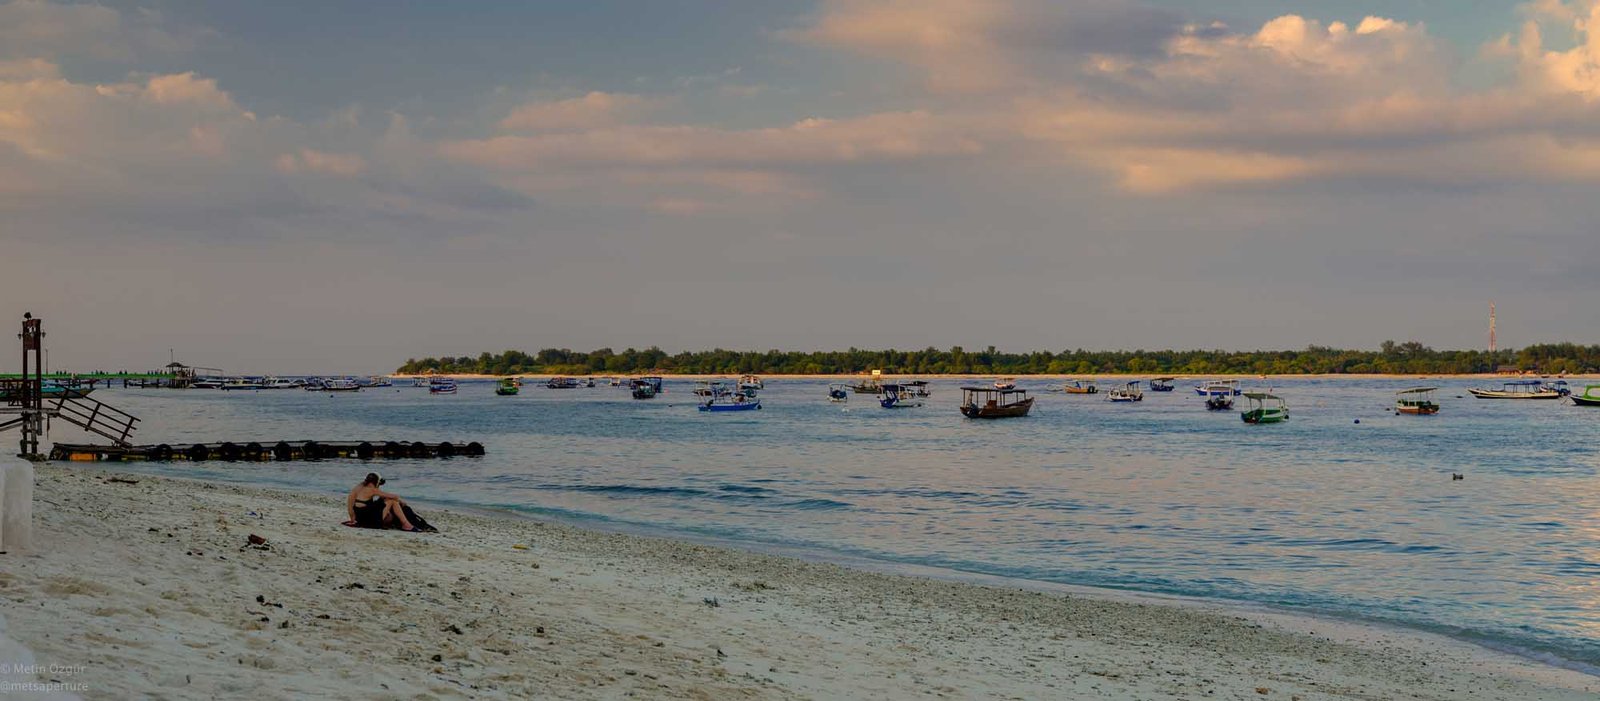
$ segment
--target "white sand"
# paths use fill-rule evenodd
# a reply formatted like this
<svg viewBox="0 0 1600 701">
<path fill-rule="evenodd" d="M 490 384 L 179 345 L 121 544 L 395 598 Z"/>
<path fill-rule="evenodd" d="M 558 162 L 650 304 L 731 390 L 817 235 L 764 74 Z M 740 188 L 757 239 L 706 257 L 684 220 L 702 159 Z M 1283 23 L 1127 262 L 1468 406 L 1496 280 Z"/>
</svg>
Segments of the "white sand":
<svg viewBox="0 0 1600 701">
<path fill-rule="evenodd" d="M 346 529 L 341 499 L 143 476 L 133 485 L 105 481 L 115 473 L 80 467 L 42 466 L 37 487 L 38 551 L 0 556 L 0 593 L 11 636 L 32 648 L 40 663 L 69 670 L 40 678 L 87 684 L 86 698 L 754 698 L 1391 699 L 1595 699 L 1600 680 L 1427 635 L 1205 605 L 1139 602 L 1109 595 L 1051 594 L 857 571 L 843 567 L 665 540 L 596 532 L 522 519 L 423 510 L 444 532 L 428 535 Z M 242 549 L 251 533 L 266 537 L 271 549 Z"/>
</svg>

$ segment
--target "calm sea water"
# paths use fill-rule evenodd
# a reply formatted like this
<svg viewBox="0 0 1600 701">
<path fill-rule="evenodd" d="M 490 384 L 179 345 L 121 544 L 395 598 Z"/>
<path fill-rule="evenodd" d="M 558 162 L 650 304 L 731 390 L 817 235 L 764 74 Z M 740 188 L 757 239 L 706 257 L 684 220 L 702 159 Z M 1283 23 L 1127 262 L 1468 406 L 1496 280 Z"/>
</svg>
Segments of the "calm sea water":
<svg viewBox="0 0 1600 701">
<path fill-rule="evenodd" d="M 928 407 L 889 411 L 859 394 L 843 405 L 826 402 L 824 381 L 768 382 L 761 412 L 708 414 L 695 411 L 688 381 L 669 382 L 666 395 L 640 402 L 618 388 L 552 390 L 530 385 L 518 397 L 496 397 L 490 383 L 466 383 L 456 396 L 429 396 L 424 389 L 404 387 L 331 395 L 294 390 L 254 392 L 115 390 L 97 396 L 146 418 L 139 442 L 341 439 L 482 441 L 490 454 L 478 459 L 376 461 L 394 491 L 420 499 L 567 517 L 667 534 L 704 536 L 1021 578 L 1213 597 L 1401 623 L 1592 665 L 1600 664 L 1600 411 L 1562 403 L 1476 400 L 1465 394 L 1466 382 L 1445 380 L 1437 417 L 1395 416 L 1389 410 L 1400 381 L 1280 381 L 1294 418 L 1282 425 L 1248 426 L 1233 412 L 1209 413 L 1188 385 L 1132 405 L 1091 397 L 1040 393 L 1032 417 L 976 422 L 958 415 L 956 383 L 938 382 Z M 333 460 L 321 463 L 129 465 L 130 469 L 341 493 L 375 465 Z M 58 429 L 56 441 L 78 437 Z"/>
</svg>

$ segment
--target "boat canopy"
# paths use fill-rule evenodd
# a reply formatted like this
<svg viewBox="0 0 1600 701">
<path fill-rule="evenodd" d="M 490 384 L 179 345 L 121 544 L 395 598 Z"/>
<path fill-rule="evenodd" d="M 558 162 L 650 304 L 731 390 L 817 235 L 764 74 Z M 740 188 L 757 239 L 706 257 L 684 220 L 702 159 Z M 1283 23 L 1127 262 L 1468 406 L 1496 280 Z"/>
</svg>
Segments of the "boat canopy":
<svg viewBox="0 0 1600 701">
<path fill-rule="evenodd" d="M 1438 387 L 1417 387 L 1403 390 L 1396 392 L 1397 395 L 1414 394 L 1419 394 L 1437 391 Z"/>
<path fill-rule="evenodd" d="M 1152 379 L 1152 382 L 1168 382 L 1173 381 L 1178 378 L 1172 377 L 1158 377 Z"/>
<path fill-rule="evenodd" d="M 1533 379 L 1535 380 L 1526 380 L 1508 381 L 1503 383 L 1503 386 L 1511 387 L 1512 386 L 1539 386 L 1545 383 L 1541 380 Z"/>
<path fill-rule="evenodd" d="M 969 386 L 965 386 L 960 388 L 964 392 L 984 393 L 1002 395 L 1027 394 L 1028 390 L 1015 388 L 1007 389 L 1000 389 L 993 387 Z"/>
<path fill-rule="evenodd" d="M 1250 399 L 1257 400 L 1275 400 L 1282 401 L 1281 398 L 1270 393 L 1258 392 L 1245 392 L 1244 396 Z"/>
</svg>

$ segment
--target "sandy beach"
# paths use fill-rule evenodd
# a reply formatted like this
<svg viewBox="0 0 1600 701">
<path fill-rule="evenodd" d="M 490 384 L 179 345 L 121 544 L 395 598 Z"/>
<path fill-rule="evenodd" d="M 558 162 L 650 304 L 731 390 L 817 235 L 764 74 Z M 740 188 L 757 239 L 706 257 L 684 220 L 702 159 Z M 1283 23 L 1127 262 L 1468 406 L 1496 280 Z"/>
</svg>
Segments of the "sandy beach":
<svg viewBox="0 0 1600 701">
<path fill-rule="evenodd" d="M 1600 680 L 1423 633 L 1107 592 L 1053 593 L 868 572 L 835 565 L 490 514 L 454 513 L 417 504 L 441 534 L 344 529 L 341 498 L 41 464 L 35 501 L 38 546 L 33 553 L 0 555 L 0 591 L 10 636 L 32 649 L 39 664 L 56 666 L 39 679 L 84 684 L 84 698 L 624 698 L 755 699 L 775 698 L 1440 699 L 1593 699 Z M 246 544 L 251 534 L 266 538 L 263 547 Z"/>
</svg>

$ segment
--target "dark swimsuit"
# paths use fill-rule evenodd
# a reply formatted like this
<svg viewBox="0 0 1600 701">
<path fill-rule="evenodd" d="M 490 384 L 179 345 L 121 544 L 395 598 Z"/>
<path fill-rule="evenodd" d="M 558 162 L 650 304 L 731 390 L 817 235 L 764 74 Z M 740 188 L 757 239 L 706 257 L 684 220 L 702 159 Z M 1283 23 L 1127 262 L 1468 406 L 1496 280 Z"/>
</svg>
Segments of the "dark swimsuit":
<svg viewBox="0 0 1600 701">
<path fill-rule="evenodd" d="M 354 508 L 355 519 L 357 526 L 365 528 L 384 528 L 383 513 L 385 509 L 385 498 L 375 495 L 364 502 L 357 502 Z"/>
</svg>

